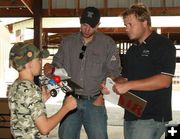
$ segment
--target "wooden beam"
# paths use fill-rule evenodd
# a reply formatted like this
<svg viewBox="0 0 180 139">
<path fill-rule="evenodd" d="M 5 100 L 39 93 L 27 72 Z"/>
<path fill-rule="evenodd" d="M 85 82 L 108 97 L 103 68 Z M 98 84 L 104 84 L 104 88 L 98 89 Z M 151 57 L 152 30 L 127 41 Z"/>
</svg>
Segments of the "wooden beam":
<svg viewBox="0 0 180 139">
<path fill-rule="evenodd" d="M 45 17 L 76 17 L 77 15 L 77 9 L 69 9 L 64 8 L 60 9 L 52 9 L 51 14 L 51 16 L 48 16 L 48 11 L 45 9 L 42 10 L 42 16 Z"/>
<path fill-rule="evenodd" d="M 43 28 L 42 32 L 45 33 L 58 33 L 62 34 L 60 33 L 64 34 L 68 34 L 76 32 L 79 32 L 80 30 L 80 28 Z"/>
<path fill-rule="evenodd" d="M 32 4 L 32 0 L 21 0 L 21 1 L 27 8 L 31 13 L 32 15 L 33 13 Z"/>
<path fill-rule="evenodd" d="M 34 1 L 36 0 L 34 0 L 33 4 L 34 18 L 34 39 L 33 41 L 35 45 L 36 46 L 40 48 L 41 48 L 42 42 L 42 13 L 41 15 L 42 7 L 42 0 Z"/>
<path fill-rule="evenodd" d="M 0 9 L 0 17 L 32 17 L 32 15 L 27 8 L 17 8 L 19 9 L 15 8 L 17 9 L 14 8 L 12 9 Z"/>
<path fill-rule="evenodd" d="M 80 28 L 43 28 L 43 32 L 48 33 L 53 33 L 66 34 L 70 34 L 75 32 L 79 32 L 80 30 Z M 98 28 L 98 31 L 106 33 L 117 34 L 126 33 L 125 30 L 125 28 L 124 27 L 120 28 L 121 27 L 114 27 L 116 28 L 110 27 L 112 28 Z M 179 33 L 180 35 L 180 27 L 162 27 L 161 29 L 161 33 Z M 154 31 L 158 30 L 156 29 L 158 28 L 153 28 Z"/>
<path fill-rule="evenodd" d="M 14 6 L 25 6 L 18 0 L 17 0 L 13 2 L 9 0 L 0 0 L 0 8 L 8 7 L 9 5 L 9 7 Z"/>
<path fill-rule="evenodd" d="M 162 33 L 180 33 L 180 27 L 162 27 L 161 30 Z"/>
<path fill-rule="evenodd" d="M 70 9 L 64 8 L 66 9 L 52 9 L 51 11 L 51 15 L 49 15 L 48 10 L 49 9 L 42 9 L 42 17 L 75 17 L 79 16 L 83 9 L 79 9 L 77 13 L 77 9 Z M 0 8 L 0 17 L 33 17 L 33 15 L 26 9 L 22 8 L 18 8 L 8 9 L 8 10 L 4 8 Z M 162 8 L 155 7 L 157 8 L 150 8 L 150 9 L 152 16 L 156 16 L 160 15 L 165 16 L 180 16 L 180 7 L 166 7 L 166 9 Z M 104 10 L 104 8 L 101 8 L 99 9 L 102 16 L 120 16 L 121 14 L 126 8 L 107 8 L 107 11 Z"/>
<path fill-rule="evenodd" d="M 151 8 L 150 9 L 152 16 L 156 16 L 160 15 L 167 16 L 176 16 L 180 15 L 180 7 L 166 7 L 166 9 L 162 8 L 157 8 L 159 7 L 153 8 L 155 7 Z M 69 16 L 70 17 L 79 16 L 81 15 L 77 15 L 76 9 L 52 9 L 52 13 L 54 13 L 50 16 L 52 17 L 56 17 L 61 16 L 65 17 Z M 122 13 L 126 8 L 107 8 L 106 12 L 104 9 L 105 8 L 99 8 L 100 12 L 102 16 L 120 16 Z M 48 17 L 48 13 L 46 9 L 43 9 L 43 11 L 42 16 L 44 17 Z M 79 9 L 79 13 L 81 13 L 83 9 Z"/>
</svg>

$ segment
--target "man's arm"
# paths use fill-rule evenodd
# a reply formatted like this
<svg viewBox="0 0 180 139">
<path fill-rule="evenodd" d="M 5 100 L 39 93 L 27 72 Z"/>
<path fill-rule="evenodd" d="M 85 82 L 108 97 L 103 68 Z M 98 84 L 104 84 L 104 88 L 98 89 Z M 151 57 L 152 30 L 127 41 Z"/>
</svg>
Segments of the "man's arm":
<svg viewBox="0 0 180 139">
<path fill-rule="evenodd" d="M 55 68 L 59 68 L 62 67 L 64 52 L 64 48 L 63 47 L 64 43 L 63 40 L 62 40 L 60 45 L 56 54 L 54 55 L 53 60 L 51 64 L 50 63 L 46 63 L 44 66 L 44 73 L 47 77 L 51 77 L 55 69 Z"/>
<path fill-rule="evenodd" d="M 139 80 L 135 80 L 129 81 L 122 83 L 118 83 L 113 86 L 113 90 L 119 94 L 123 94 L 129 91 L 129 90 L 144 91 L 151 91 L 160 89 L 167 88 L 171 85 L 172 81 L 172 79 L 173 77 L 169 75 L 162 74 L 159 74 L 155 75 L 151 77 Z"/>
</svg>

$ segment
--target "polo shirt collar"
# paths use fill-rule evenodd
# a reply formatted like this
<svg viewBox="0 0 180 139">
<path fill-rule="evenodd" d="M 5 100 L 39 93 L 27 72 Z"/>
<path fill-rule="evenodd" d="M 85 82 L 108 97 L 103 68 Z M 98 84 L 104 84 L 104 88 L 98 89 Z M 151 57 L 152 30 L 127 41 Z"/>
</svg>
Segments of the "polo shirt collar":
<svg viewBox="0 0 180 139">
<path fill-rule="evenodd" d="M 139 43 L 138 41 L 134 42 L 133 45 L 138 46 L 138 45 L 143 45 L 144 44 L 145 45 L 150 42 L 151 42 L 152 38 L 154 38 L 155 35 L 156 37 L 156 32 L 152 32 L 144 41 L 140 44 Z"/>
</svg>

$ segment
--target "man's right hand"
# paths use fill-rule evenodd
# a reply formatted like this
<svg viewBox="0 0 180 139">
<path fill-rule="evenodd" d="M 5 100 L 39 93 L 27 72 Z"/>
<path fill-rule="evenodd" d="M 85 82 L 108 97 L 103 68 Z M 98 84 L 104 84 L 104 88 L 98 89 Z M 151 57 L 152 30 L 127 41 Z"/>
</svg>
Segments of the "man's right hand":
<svg viewBox="0 0 180 139">
<path fill-rule="evenodd" d="M 106 95 L 110 94 L 110 92 L 106 86 L 105 84 L 107 83 L 104 81 L 100 84 L 100 87 L 101 93 Z"/>
<path fill-rule="evenodd" d="M 48 63 L 47 62 L 44 66 L 44 72 L 45 76 L 50 77 L 52 76 L 50 75 L 52 75 L 54 70 L 54 66 L 52 64 Z"/>
</svg>

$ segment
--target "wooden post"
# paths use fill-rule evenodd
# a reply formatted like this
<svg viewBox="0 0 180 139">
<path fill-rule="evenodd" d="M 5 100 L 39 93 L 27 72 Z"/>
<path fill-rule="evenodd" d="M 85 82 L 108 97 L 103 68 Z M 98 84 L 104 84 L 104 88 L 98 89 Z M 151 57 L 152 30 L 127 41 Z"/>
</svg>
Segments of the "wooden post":
<svg viewBox="0 0 180 139">
<path fill-rule="evenodd" d="M 34 16 L 33 14 L 34 20 L 34 40 L 33 38 L 34 44 L 35 46 L 41 49 L 42 45 L 42 0 L 33 0 L 33 6 Z M 35 76 L 34 78 L 34 82 L 38 85 L 39 85 L 39 76 Z"/>
<path fill-rule="evenodd" d="M 33 14 L 34 20 L 34 42 L 35 46 L 39 47 L 40 48 L 41 48 L 42 40 L 42 0 L 38 0 L 37 2 L 37 0 L 33 0 L 33 6 L 34 16 Z"/>
</svg>

